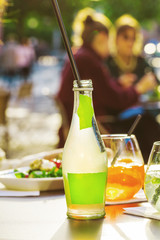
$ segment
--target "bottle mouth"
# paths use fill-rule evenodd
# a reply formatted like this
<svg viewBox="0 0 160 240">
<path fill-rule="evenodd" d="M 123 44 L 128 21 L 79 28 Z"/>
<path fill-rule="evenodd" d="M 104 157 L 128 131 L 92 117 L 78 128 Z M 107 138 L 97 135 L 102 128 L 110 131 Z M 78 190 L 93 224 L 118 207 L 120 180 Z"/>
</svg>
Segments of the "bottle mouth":
<svg viewBox="0 0 160 240">
<path fill-rule="evenodd" d="M 92 88 L 90 89 L 91 91 L 93 87 L 92 82 L 92 80 L 90 79 L 86 80 L 80 80 L 81 86 L 78 85 L 78 81 L 76 80 L 74 80 L 73 85 L 74 90 L 76 88 Z"/>
<path fill-rule="evenodd" d="M 112 139 L 124 140 L 125 139 L 134 139 L 135 137 L 135 135 L 133 134 L 129 136 L 130 135 L 124 134 L 103 134 L 101 135 L 102 139 L 106 140 L 105 139 L 109 140 Z"/>
</svg>

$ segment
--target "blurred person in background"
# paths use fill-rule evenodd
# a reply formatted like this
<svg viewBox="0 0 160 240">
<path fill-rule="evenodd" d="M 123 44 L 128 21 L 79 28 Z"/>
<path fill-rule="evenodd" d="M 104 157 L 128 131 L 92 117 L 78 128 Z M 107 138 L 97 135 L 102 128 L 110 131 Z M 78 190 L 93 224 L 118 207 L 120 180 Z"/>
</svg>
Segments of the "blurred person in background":
<svg viewBox="0 0 160 240">
<path fill-rule="evenodd" d="M 141 79 L 145 78 L 152 79 L 158 83 L 158 80 L 157 80 L 153 70 L 146 61 L 145 58 L 141 55 L 142 51 L 143 43 L 142 35 L 140 31 L 140 26 L 137 20 L 130 15 L 125 14 L 118 18 L 115 24 L 115 30 L 113 27 L 110 36 L 111 46 L 111 54 L 106 60 L 106 66 L 110 73 L 119 84 L 125 88 L 136 85 Z M 141 121 L 135 132 L 145 159 L 147 161 L 152 141 L 159 140 L 160 136 L 160 127 L 154 118 L 150 113 L 145 111 L 141 105 L 135 107 L 135 106 L 125 110 L 118 115 L 116 121 L 111 122 L 109 125 L 112 130 L 112 133 L 118 133 L 116 132 L 126 133 L 133 120 L 137 114 L 143 114 L 143 121 Z M 149 143 L 144 137 L 146 131 L 150 137 L 151 141 Z M 150 130 L 147 131 L 147 126 L 150 126 Z M 152 94 L 149 90 L 146 94 Z M 147 152 L 146 148 L 149 149 Z"/>
<path fill-rule="evenodd" d="M 21 42 L 17 47 L 16 51 L 17 55 L 17 67 L 20 75 L 24 81 L 28 81 L 28 79 L 30 75 L 34 61 L 35 61 L 35 53 L 34 49 L 31 44 L 29 40 L 30 39 L 24 38 L 21 41 Z"/>
<path fill-rule="evenodd" d="M 16 42 L 14 37 L 12 35 L 6 44 L 4 44 L 2 39 L 3 33 L 3 21 L 6 16 L 6 9 L 9 5 L 8 1 L 6 0 L 0 0 L 0 67 L 2 74 L 5 79 L 5 80 L 9 85 L 13 83 L 12 82 L 14 78 L 17 73 L 16 62 L 16 50 L 15 52 L 16 46 Z"/>
<path fill-rule="evenodd" d="M 141 54 L 142 52 L 143 42 L 142 35 L 140 31 L 140 26 L 137 20 L 130 15 L 124 13 L 115 23 L 115 28 L 113 28 L 110 35 L 111 45 L 110 51 L 111 49 L 111 55 L 107 58 L 106 62 L 107 68 L 109 68 L 111 74 L 122 86 L 127 87 L 135 84 L 145 75 L 151 77 L 156 78 L 153 69 L 149 65 Z"/>
<path fill-rule="evenodd" d="M 93 101 L 95 110 L 95 114 L 98 120 L 100 116 L 110 114 L 117 114 L 133 105 L 137 104 L 140 95 L 154 88 L 155 84 L 154 79 L 144 78 L 133 86 L 126 88 L 122 87 L 117 81 L 113 80 L 109 73 L 104 64 L 104 60 L 108 55 L 108 30 L 107 26 L 94 18 L 93 19 L 93 15 L 86 15 L 86 17 L 83 16 L 83 30 L 81 34 L 82 40 L 82 44 L 74 56 L 80 75 L 81 79 L 92 79 L 94 91 L 93 92 Z M 62 73 L 61 78 L 61 85 L 57 97 L 64 109 L 67 115 L 67 119 L 70 125 L 72 116 L 73 106 L 73 90 L 72 92 L 74 78 L 70 64 L 69 60 L 66 60 Z M 59 132 L 60 140 L 59 147 L 63 147 L 65 139 L 63 137 L 63 132 L 62 127 Z"/>
<path fill-rule="evenodd" d="M 15 77 L 18 73 L 17 58 L 17 43 L 13 37 L 9 38 L 7 42 L 2 46 L 0 56 L 0 62 L 2 74 L 4 78 L 5 81 L 11 86 L 13 82 Z"/>
</svg>

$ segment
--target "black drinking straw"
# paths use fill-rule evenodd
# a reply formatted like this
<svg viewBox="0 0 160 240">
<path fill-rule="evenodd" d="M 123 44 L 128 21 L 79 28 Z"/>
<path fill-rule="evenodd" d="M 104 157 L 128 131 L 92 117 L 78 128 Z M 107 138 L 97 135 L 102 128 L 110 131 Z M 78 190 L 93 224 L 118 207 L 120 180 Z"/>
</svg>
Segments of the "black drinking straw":
<svg viewBox="0 0 160 240">
<path fill-rule="evenodd" d="M 140 120 L 142 116 L 139 114 L 136 118 L 129 130 L 127 134 L 127 136 L 131 136 L 131 135 L 135 129 Z M 123 149 L 125 145 L 125 142 L 123 142 L 123 145 L 119 148 L 114 157 L 111 163 L 111 165 L 112 167 L 115 163 L 118 156 L 119 156 Z"/>
<path fill-rule="evenodd" d="M 80 76 L 75 62 L 71 48 L 67 34 L 63 21 L 60 10 L 57 0 L 51 0 L 52 4 L 54 8 L 55 12 L 59 25 L 63 39 L 65 45 L 66 51 L 67 49 L 68 56 L 70 60 L 71 65 L 74 76 L 75 79 L 77 80 L 79 88 L 81 85 L 80 80 Z"/>
</svg>

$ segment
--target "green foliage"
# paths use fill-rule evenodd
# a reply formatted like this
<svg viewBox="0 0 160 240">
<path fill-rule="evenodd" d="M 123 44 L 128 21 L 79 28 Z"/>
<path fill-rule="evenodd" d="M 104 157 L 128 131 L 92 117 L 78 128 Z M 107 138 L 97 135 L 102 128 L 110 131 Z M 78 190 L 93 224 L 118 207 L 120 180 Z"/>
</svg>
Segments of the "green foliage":
<svg viewBox="0 0 160 240">
<path fill-rule="evenodd" d="M 135 1 L 129 0 L 121 0 L 121 2 L 120 2 L 117 0 L 107 0 L 106 3 L 105 10 L 105 14 L 108 14 L 108 10 L 107 3 L 110 9 L 112 10 L 109 17 L 110 17 L 113 22 L 119 17 L 123 14 L 126 13 L 133 15 L 143 26 L 147 26 L 148 21 L 152 21 L 153 20 L 159 22 L 160 18 L 159 20 L 160 1 L 158 0 L 150 1 L 152 0 L 133 0 Z M 119 7 L 114 7 L 117 6 Z"/>
<path fill-rule="evenodd" d="M 160 0 L 120 0 L 122 1 L 116 0 L 58 0 L 59 4 L 62 14 L 63 18 L 68 34 L 71 35 L 72 31 L 71 27 L 74 17 L 79 10 L 86 7 L 91 7 L 95 9 L 104 13 L 113 23 L 120 15 L 127 13 L 132 15 L 144 26 L 149 26 L 149 21 L 156 21 L 160 23 Z M 51 40 L 52 30 L 58 27 L 57 20 L 56 20 L 52 5 L 51 0 L 30 0 L 24 1 L 20 0 L 16 0 L 12 5 L 8 7 L 8 13 L 11 17 L 13 19 L 12 23 L 6 24 L 5 29 L 5 35 L 12 32 L 16 32 L 19 38 L 24 35 L 29 36 L 33 35 L 40 38 Z M 39 21 L 38 27 L 33 30 L 26 23 L 29 16 L 36 17 Z"/>
</svg>

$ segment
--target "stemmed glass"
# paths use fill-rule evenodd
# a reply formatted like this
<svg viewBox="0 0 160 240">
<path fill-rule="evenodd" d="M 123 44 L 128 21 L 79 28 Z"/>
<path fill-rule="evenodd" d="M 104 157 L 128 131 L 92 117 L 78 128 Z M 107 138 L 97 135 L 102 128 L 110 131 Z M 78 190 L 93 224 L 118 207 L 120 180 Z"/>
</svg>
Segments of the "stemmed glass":
<svg viewBox="0 0 160 240">
<path fill-rule="evenodd" d="M 106 192 L 106 201 L 112 201 L 127 200 L 132 198 L 142 187 L 144 183 L 144 163 L 142 155 L 137 141 L 134 135 L 129 136 L 126 134 L 113 134 L 109 135 L 102 135 L 102 138 L 105 144 L 107 152 L 108 158 L 108 176 Z"/>
<path fill-rule="evenodd" d="M 149 202 L 151 203 L 153 207 L 159 211 L 160 211 L 160 141 L 156 141 L 158 142 L 154 142 L 149 158 L 147 166 L 147 170 L 146 170 L 144 186 L 145 194 L 148 201 Z"/>
</svg>

